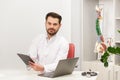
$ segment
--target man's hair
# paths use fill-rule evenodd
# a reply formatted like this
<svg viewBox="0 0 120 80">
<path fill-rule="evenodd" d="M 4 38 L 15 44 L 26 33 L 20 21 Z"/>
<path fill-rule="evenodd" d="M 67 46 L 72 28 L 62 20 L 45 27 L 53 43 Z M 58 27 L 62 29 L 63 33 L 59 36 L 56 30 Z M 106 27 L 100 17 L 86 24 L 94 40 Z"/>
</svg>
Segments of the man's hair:
<svg viewBox="0 0 120 80">
<path fill-rule="evenodd" d="M 47 21 L 48 17 L 51 17 L 59 19 L 59 23 L 61 23 L 62 18 L 61 15 L 58 14 L 54 12 L 50 12 L 46 15 L 46 19 Z"/>
</svg>

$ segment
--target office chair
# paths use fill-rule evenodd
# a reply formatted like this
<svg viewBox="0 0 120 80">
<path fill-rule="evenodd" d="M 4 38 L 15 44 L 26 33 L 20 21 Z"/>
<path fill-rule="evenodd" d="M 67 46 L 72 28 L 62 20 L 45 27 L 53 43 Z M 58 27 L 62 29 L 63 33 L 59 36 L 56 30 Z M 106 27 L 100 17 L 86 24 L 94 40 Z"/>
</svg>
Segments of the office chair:
<svg viewBox="0 0 120 80">
<path fill-rule="evenodd" d="M 75 47 L 73 43 L 69 43 L 69 49 L 68 53 L 67 58 L 74 58 L 75 51 Z"/>
</svg>

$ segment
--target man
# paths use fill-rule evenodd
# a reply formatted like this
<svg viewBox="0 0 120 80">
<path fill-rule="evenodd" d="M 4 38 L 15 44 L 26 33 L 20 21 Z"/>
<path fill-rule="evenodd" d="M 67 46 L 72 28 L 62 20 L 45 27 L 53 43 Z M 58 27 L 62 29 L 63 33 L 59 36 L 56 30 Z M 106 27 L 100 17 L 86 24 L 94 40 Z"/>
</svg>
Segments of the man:
<svg viewBox="0 0 120 80">
<path fill-rule="evenodd" d="M 45 34 L 42 34 L 36 38 L 33 42 L 33 43 L 30 48 L 29 54 L 32 59 L 35 60 L 36 63 L 29 62 L 30 67 L 34 69 L 35 71 L 39 71 L 43 73 L 44 72 L 49 72 L 54 71 L 56 67 L 59 60 L 67 58 L 68 51 L 69 47 L 69 43 L 62 37 L 58 36 L 57 33 L 59 30 L 61 26 L 61 22 L 62 18 L 59 14 L 52 12 L 51 12 L 47 14 L 46 17 L 46 23 L 45 21 L 46 30 L 47 34 L 43 35 Z"/>
</svg>

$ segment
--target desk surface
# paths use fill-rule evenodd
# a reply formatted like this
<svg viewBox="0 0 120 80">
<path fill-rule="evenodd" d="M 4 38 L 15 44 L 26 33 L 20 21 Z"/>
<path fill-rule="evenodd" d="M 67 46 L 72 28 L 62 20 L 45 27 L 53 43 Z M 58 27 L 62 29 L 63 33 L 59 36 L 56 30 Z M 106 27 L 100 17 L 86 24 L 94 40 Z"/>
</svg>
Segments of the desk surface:
<svg viewBox="0 0 120 80">
<path fill-rule="evenodd" d="M 37 73 L 33 71 L 29 71 L 19 70 L 0 70 L 0 80 L 96 80 L 97 76 L 95 76 L 90 78 L 84 77 L 86 76 L 81 76 L 81 71 L 75 71 L 71 74 L 70 75 L 66 75 L 54 78 L 49 78 L 37 76 Z"/>
</svg>

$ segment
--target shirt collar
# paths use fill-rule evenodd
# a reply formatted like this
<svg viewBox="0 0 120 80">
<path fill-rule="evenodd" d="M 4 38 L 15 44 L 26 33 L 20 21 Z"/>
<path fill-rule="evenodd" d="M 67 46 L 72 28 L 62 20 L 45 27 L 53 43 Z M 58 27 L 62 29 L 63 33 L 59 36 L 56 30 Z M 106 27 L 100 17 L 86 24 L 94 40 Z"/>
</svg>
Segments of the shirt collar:
<svg viewBox="0 0 120 80">
<path fill-rule="evenodd" d="M 48 35 L 46 33 L 46 38 L 47 42 L 51 42 L 55 40 L 57 36 L 57 34 L 56 34 L 49 39 L 48 40 Z"/>
</svg>

